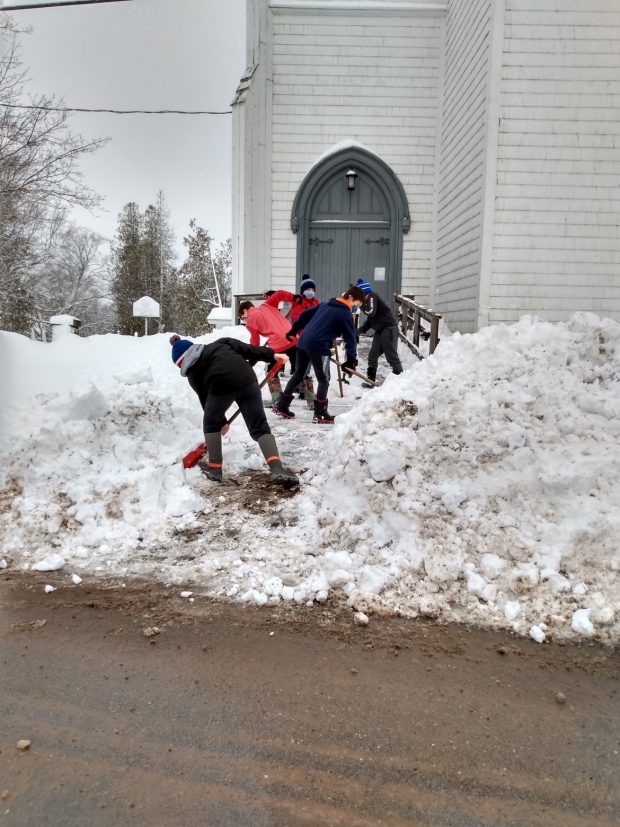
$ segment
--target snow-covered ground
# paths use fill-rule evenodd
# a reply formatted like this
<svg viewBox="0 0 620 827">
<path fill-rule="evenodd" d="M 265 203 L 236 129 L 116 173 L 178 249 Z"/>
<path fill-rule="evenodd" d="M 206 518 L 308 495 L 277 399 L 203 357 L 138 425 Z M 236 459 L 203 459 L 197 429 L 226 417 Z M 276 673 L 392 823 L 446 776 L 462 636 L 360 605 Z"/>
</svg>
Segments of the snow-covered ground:
<svg viewBox="0 0 620 827">
<path fill-rule="evenodd" d="M 513 326 L 495 326 L 473 335 L 445 337 L 435 356 L 420 363 L 410 357 L 408 370 L 372 391 L 363 391 L 354 379 L 340 401 L 333 382 L 330 408 L 339 415 L 335 427 L 314 426 L 302 402 L 294 402 L 295 422 L 284 422 L 269 415 L 286 463 L 303 473 L 300 493 L 288 500 L 271 491 L 259 452 L 239 419 L 224 444 L 225 485 L 206 482 L 197 468 L 184 473 L 177 459 L 201 440 L 201 411 L 196 397 L 172 363 L 167 336 L 66 338 L 46 346 L 13 334 L 0 333 L 0 365 L 7 380 L 2 409 L 0 497 L 0 566 L 54 570 L 70 584 L 92 577 L 142 575 L 189 586 L 194 596 L 215 595 L 250 603 L 321 602 L 344 595 L 356 612 L 416 614 L 511 629 L 539 640 L 585 636 L 610 641 L 620 636 L 620 324 L 581 313 L 567 323 L 554 325 L 526 317 Z M 216 335 L 247 336 L 243 328 L 231 328 Z"/>
</svg>

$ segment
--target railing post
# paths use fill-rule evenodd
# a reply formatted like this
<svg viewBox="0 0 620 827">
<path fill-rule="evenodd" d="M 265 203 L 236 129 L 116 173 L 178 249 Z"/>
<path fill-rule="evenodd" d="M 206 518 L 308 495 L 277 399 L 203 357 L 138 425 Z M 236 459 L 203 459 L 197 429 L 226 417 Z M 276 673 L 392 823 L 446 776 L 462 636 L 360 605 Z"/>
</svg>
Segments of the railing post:
<svg viewBox="0 0 620 827">
<path fill-rule="evenodd" d="M 436 348 L 439 341 L 439 337 L 438 333 L 440 316 L 433 315 L 431 320 L 430 327 L 429 356 L 433 354 Z"/>
<path fill-rule="evenodd" d="M 413 338 L 413 342 L 416 347 L 419 347 L 420 329 L 420 309 L 416 306 L 414 310 L 414 317 Z"/>
</svg>

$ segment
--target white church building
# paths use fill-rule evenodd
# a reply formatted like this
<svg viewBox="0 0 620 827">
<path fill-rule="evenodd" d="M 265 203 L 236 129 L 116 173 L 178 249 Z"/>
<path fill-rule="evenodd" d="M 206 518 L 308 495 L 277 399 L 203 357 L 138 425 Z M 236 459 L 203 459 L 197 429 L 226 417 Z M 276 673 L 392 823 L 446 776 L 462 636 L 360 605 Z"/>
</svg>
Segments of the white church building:
<svg viewBox="0 0 620 827">
<path fill-rule="evenodd" d="M 620 319 L 620 0 L 247 0 L 247 68 L 233 103 L 233 293 L 258 292 L 270 287 L 294 289 L 305 272 L 316 279 L 321 300 L 338 294 L 359 275 L 371 281 L 385 297 L 399 291 L 442 314 L 451 329 L 468 333 L 488 324 L 514 321 L 525 313 L 560 321 L 580 309 Z"/>
</svg>

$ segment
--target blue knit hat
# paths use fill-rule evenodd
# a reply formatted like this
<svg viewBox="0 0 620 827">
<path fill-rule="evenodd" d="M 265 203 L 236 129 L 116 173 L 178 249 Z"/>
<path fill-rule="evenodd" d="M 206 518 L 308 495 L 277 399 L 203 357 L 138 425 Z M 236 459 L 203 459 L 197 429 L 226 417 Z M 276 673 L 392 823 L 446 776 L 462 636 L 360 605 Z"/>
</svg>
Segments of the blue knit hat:
<svg viewBox="0 0 620 827">
<path fill-rule="evenodd" d="M 180 362 L 185 353 L 194 343 L 186 339 L 181 339 L 177 334 L 171 336 L 169 341 L 172 346 L 171 357 L 172 355 L 172 361 L 180 367 Z"/>
<path fill-rule="evenodd" d="M 300 293 L 302 293 L 306 290 L 310 289 L 316 291 L 316 285 L 314 280 L 309 277 L 310 276 L 305 275 L 300 285 Z"/>
<path fill-rule="evenodd" d="M 364 294 L 370 294 L 372 291 L 372 286 L 361 277 L 356 280 L 356 286 L 360 288 Z"/>
</svg>

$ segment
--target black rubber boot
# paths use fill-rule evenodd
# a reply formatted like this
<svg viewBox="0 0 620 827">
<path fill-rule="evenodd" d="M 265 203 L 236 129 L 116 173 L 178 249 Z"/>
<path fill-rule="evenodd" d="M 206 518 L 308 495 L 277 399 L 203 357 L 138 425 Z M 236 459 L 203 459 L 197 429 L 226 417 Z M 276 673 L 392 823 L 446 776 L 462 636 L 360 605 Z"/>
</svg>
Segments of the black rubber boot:
<svg viewBox="0 0 620 827">
<path fill-rule="evenodd" d="M 286 488 L 291 488 L 299 485 L 299 481 L 296 475 L 284 468 L 281 461 L 278 450 L 276 440 L 272 434 L 265 434 L 259 438 L 258 443 L 268 465 L 271 473 L 271 477 L 273 482 Z"/>
<path fill-rule="evenodd" d="M 293 399 L 293 396 L 283 392 L 280 396 L 277 402 L 272 409 L 274 413 L 283 418 L 287 419 L 291 419 L 295 417 L 295 414 L 290 409 L 290 405 Z"/>
<path fill-rule="evenodd" d="M 314 404 L 314 412 L 313 423 L 318 424 L 333 424 L 335 419 L 336 418 L 328 413 L 328 400 L 323 400 L 315 399 Z"/>
<path fill-rule="evenodd" d="M 210 433 L 205 435 L 206 461 L 202 461 L 200 465 L 202 473 L 211 481 L 222 482 L 222 442 L 220 432 Z"/>
<path fill-rule="evenodd" d="M 377 367 L 368 367 L 367 374 L 367 378 L 372 382 L 376 382 Z M 362 387 L 367 388 L 371 388 L 375 386 L 366 382 L 362 382 Z"/>
</svg>

